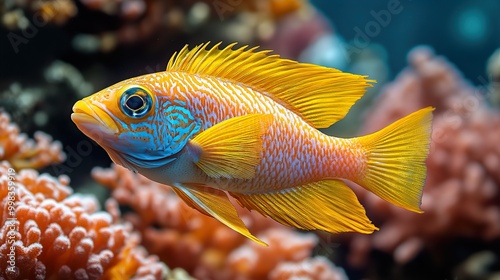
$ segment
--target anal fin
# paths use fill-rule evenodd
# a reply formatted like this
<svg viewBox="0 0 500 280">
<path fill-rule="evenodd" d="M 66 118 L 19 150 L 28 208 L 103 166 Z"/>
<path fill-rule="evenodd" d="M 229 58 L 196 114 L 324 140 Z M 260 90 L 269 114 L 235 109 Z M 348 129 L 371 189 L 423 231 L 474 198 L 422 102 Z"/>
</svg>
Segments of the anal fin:
<svg viewBox="0 0 500 280">
<path fill-rule="evenodd" d="M 368 234 L 378 229 L 371 222 L 367 217 L 364 209 L 358 201 L 353 191 L 343 182 L 339 180 L 332 179 L 312 183 L 280 191 L 258 194 L 251 194 L 229 193 L 234 197 L 246 208 L 254 210 L 283 224 L 306 230 L 321 230 L 332 233 L 345 232 L 349 232 L 353 231 Z"/>
<path fill-rule="evenodd" d="M 191 207 L 205 214 L 213 217 L 232 229 L 238 232 L 248 238 L 262 245 L 267 246 L 267 244 L 250 233 L 246 226 L 239 217 L 234 207 L 230 201 L 226 193 L 220 190 L 214 189 L 199 185 L 191 185 L 185 186 L 177 183 L 176 186 L 172 188 L 179 197 Z"/>
</svg>

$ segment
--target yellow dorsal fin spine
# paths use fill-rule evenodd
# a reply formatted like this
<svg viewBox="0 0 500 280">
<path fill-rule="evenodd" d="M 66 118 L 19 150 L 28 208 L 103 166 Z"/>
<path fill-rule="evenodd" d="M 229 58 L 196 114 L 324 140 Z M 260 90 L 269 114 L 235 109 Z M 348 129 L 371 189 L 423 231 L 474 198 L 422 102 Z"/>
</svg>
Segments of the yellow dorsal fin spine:
<svg viewBox="0 0 500 280">
<path fill-rule="evenodd" d="M 193 62 L 195 62 L 196 61 L 199 54 L 200 54 L 199 49 L 202 47 L 200 46 L 196 46 L 193 50 L 193 51 L 188 52 L 185 61 L 185 68 L 192 68 Z M 193 65 L 196 66 L 197 64 Z"/>
<path fill-rule="evenodd" d="M 219 50 L 220 42 L 209 48 L 209 43 L 199 45 L 190 50 L 187 45 L 178 52 L 173 55 L 167 65 L 167 71 L 185 73 L 211 77 L 242 85 L 269 97 L 287 108 L 292 110 L 316 128 L 324 128 L 329 126 L 344 117 L 352 106 L 364 93 L 366 88 L 371 86 L 373 80 L 369 80 L 364 76 L 347 73 L 334 69 L 311 64 L 301 63 L 292 60 L 284 59 L 275 54 L 270 55 L 270 50 L 257 51 L 257 47 L 249 48 L 245 46 L 233 50 L 237 43 L 233 43 Z"/>
<path fill-rule="evenodd" d="M 204 72 L 208 65 L 209 67 L 210 63 L 205 63 L 204 64 L 205 60 L 210 56 L 206 55 L 204 56 L 203 56 L 193 70 L 195 72 Z M 220 41 L 219 43 L 218 43 L 211 48 L 213 49 L 218 49 L 218 48 L 221 43 Z M 217 57 L 214 58 L 217 59 Z M 204 66 L 203 67 L 203 68 L 200 67 Z"/>
</svg>

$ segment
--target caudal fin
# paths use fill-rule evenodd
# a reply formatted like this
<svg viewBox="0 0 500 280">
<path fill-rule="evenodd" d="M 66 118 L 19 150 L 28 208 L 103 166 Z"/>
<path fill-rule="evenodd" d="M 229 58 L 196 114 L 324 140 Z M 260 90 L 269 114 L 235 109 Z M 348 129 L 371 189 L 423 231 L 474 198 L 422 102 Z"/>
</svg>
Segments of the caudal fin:
<svg viewBox="0 0 500 280">
<path fill-rule="evenodd" d="M 367 167 L 363 176 L 355 182 L 387 201 L 393 204 L 415 212 L 423 212 L 420 208 L 421 200 L 426 174 L 426 168 L 425 161 L 429 152 L 432 115 L 433 107 L 427 107 L 411 114 L 393 123 L 379 131 L 356 139 L 368 152 L 368 158 Z"/>
</svg>

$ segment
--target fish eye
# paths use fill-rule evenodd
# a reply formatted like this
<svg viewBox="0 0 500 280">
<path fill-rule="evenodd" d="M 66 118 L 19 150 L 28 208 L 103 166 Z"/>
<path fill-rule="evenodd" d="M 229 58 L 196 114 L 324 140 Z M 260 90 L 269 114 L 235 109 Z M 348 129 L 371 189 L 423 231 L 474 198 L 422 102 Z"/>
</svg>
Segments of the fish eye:
<svg viewBox="0 0 500 280">
<path fill-rule="evenodd" d="M 120 100 L 120 107 L 124 114 L 130 117 L 135 118 L 140 118 L 144 116 L 151 110 L 152 106 L 152 99 L 150 94 L 145 88 L 138 86 L 134 86 L 125 90 L 122 94 Z"/>
</svg>

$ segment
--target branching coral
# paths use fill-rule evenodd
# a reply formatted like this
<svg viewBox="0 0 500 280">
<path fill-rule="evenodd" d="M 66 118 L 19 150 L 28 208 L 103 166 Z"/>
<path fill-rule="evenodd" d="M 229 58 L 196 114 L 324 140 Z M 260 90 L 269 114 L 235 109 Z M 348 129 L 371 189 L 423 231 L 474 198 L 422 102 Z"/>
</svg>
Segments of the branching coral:
<svg viewBox="0 0 500 280">
<path fill-rule="evenodd" d="M 0 218 L 0 278 L 5 279 L 126 279 L 134 276 L 143 279 L 162 279 L 166 273 L 166 267 L 154 257 L 146 257 L 146 252 L 138 246 L 139 236 L 131 232 L 131 227 L 119 223 L 107 212 L 97 212 L 98 204 L 95 198 L 72 194 L 68 185 L 69 179 L 64 176 L 56 178 L 44 174 L 40 175 L 33 169 L 24 169 L 17 172 L 4 160 L 0 165 L 0 206 L 3 213 Z"/>
<path fill-rule="evenodd" d="M 374 195 L 362 189 L 357 190 L 358 195 L 370 214 L 374 215 L 381 230 L 370 236 L 357 235 L 353 237 L 351 263 L 361 264 L 371 248 L 375 248 L 393 253 L 396 261 L 402 263 L 408 262 L 423 248 L 432 246 L 454 238 L 463 237 L 491 240 L 500 237 L 500 147 L 497 142 L 500 137 L 500 112 L 489 110 L 484 100 L 484 94 L 466 82 L 458 72 L 444 58 L 435 56 L 430 49 L 420 47 L 410 53 L 409 58 L 411 66 L 400 74 L 394 83 L 385 88 L 378 103 L 367 119 L 363 133 L 372 132 L 407 114 L 426 106 L 435 106 L 431 151 L 427 162 L 428 173 L 423 196 L 422 208 L 426 213 L 418 215 L 390 205 Z"/>
<path fill-rule="evenodd" d="M 290 279 L 301 276 L 307 279 L 346 279 L 343 271 L 321 258 L 310 259 L 312 248 L 319 242 L 314 234 L 301 234 L 262 216 L 237 207 L 238 213 L 252 233 L 268 243 L 269 247 L 259 245 L 247 239 L 216 220 L 192 209 L 183 202 L 167 187 L 151 181 L 140 175 L 134 174 L 121 167 L 114 165 L 112 169 L 94 169 L 92 174 L 95 179 L 112 190 L 112 196 L 121 204 L 132 208 L 135 212 L 126 214 L 125 219 L 131 222 L 138 231 L 142 233 L 144 246 L 152 253 L 156 254 L 171 267 L 182 267 L 199 279 Z"/>
<path fill-rule="evenodd" d="M 65 158 L 61 144 L 57 141 L 52 141 L 52 138 L 48 135 L 42 132 L 36 132 L 34 136 L 35 140 L 28 139 L 26 135 L 20 132 L 20 130 L 18 126 L 10 121 L 10 117 L 5 113 L 0 111 L 0 160 L 7 160 L 17 170 L 27 168 L 33 168 L 38 169 L 51 164 L 62 162 Z"/>
</svg>

